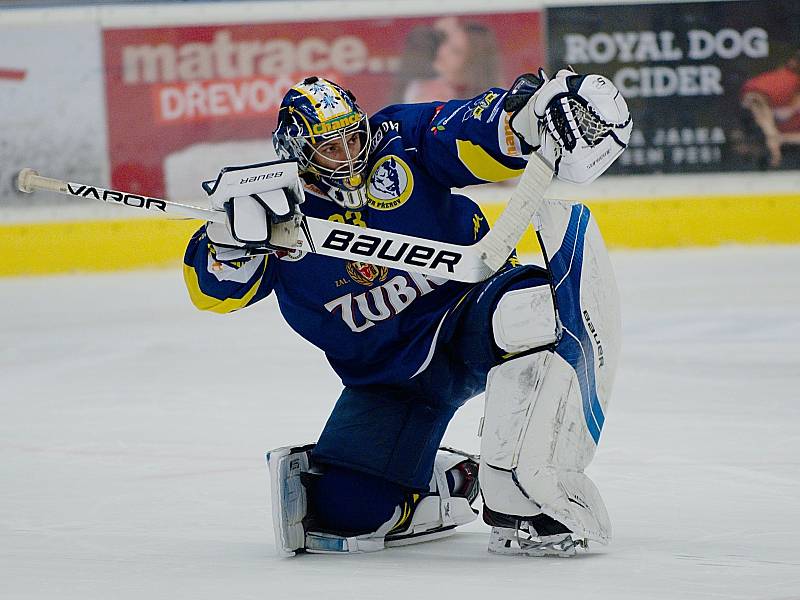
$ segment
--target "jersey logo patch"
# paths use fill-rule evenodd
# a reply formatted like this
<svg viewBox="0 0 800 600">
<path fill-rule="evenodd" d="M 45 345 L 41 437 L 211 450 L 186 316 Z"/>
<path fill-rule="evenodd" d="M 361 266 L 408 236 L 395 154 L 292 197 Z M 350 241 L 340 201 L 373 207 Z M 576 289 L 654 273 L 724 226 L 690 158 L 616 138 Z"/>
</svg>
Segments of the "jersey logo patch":
<svg viewBox="0 0 800 600">
<path fill-rule="evenodd" d="M 347 262 L 346 269 L 349 276 L 357 283 L 367 286 L 371 285 L 375 281 L 385 281 L 388 275 L 388 268 L 384 266 L 376 266 L 368 263 L 360 262 Z"/>
<path fill-rule="evenodd" d="M 389 155 L 382 158 L 375 164 L 369 177 L 369 182 L 367 190 L 368 204 L 371 208 L 387 211 L 397 208 L 406 202 L 413 192 L 413 177 L 410 169 L 406 163 L 398 157 L 393 155 Z"/>
<path fill-rule="evenodd" d="M 493 101 L 499 97 L 499 94 L 494 92 L 488 92 L 480 98 L 474 101 L 467 110 L 462 118 L 462 122 L 466 121 L 471 118 L 481 121 L 483 112 L 490 106 Z"/>
</svg>

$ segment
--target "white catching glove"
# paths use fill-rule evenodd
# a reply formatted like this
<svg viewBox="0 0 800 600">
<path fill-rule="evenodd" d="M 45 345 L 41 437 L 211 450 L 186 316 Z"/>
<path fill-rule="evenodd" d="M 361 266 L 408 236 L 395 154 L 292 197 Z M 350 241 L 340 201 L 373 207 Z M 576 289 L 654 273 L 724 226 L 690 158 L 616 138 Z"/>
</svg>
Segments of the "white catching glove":
<svg viewBox="0 0 800 600">
<path fill-rule="evenodd" d="M 304 201 L 302 182 L 299 177 L 297 162 L 288 159 L 259 164 L 223 168 L 215 181 L 204 182 L 203 187 L 210 197 L 211 209 L 226 213 L 227 223 L 208 222 L 206 226 L 206 232 L 210 241 L 215 245 L 217 258 L 222 261 L 237 260 L 251 255 L 269 252 L 269 243 L 272 224 L 286 221 L 294 218 L 296 207 Z"/>
<path fill-rule="evenodd" d="M 513 131 L 531 150 L 535 150 L 552 165 L 558 179 L 574 183 L 590 183 L 606 170 L 626 148 L 632 132 L 632 120 L 625 100 L 610 80 L 600 75 L 579 75 L 567 69 L 559 71 L 553 79 L 549 79 L 540 68 L 539 77 L 527 73 L 516 80 L 505 101 L 505 110 L 511 114 L 510 124 Z"/>
</svg>

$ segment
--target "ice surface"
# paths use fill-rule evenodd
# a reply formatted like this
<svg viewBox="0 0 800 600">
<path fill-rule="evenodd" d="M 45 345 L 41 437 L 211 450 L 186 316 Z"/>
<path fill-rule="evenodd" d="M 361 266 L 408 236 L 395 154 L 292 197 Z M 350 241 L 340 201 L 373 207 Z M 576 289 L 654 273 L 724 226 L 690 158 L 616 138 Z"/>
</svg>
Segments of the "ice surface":
<svg viewBox="0 0 800 600">
<path fill-rule="evenodd" d="M 287 330 L 271 299 L 233 316 L 198 313 L 188 303 L 179 271 L 0 280 L 0 597 L 4 599 L 317 598 L 343 594 L 350 598 L 607 598 L 611 599 L 800 598 L 800 247 L 733 248 L 613 254 L 623 299 L 624 351 L 614 396 L 598 454 L 589 471 L 603 493 L 616 531 L 613 544 L 574 559 L 529 559 L 487 555 L 487 528 L 478 521 L 450 539 L 368 555 L 275 557 L 264 450 L 315 439 L 339 390 L 338 381 L 328 370 L 321 354 Z M 475 452 L 482 401 L 478 397 L 458 413 L 445 441 Z"/>
</svg>

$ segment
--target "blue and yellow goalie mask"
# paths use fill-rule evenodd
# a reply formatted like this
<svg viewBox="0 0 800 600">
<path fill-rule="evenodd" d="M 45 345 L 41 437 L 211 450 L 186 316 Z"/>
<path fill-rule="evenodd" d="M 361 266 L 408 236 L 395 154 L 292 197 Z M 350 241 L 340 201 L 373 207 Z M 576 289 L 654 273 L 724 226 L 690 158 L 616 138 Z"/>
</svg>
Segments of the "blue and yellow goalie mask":
<svg viewBox="0 0 800 600">
<path fill-rule="evenodd" d="M 301 174 L 310 176 L 315 184 L 332 200 L 347 209 L 362 208 L 366 203 L 366 172 L 369 155 L 370 131 L 367 115 L 361 110 L 351 92 L 330 81 L 316 77 L 309 77 L 292 87 L 284 97 L 279 112 L 278 125 L 273 135 L 273 142 L 279 157 L 298 161 Z"/>
</svg>

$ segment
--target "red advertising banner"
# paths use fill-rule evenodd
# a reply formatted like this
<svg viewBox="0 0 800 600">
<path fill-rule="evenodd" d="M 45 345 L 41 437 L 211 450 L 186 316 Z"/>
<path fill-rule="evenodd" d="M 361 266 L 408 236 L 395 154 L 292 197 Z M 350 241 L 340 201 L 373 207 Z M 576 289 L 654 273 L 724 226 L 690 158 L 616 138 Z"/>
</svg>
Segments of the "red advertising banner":
<svg viewBox="0 0 800 600">
<path fill-rule="evenodd" d="M 544 53 L 539 11 L 516 13 L 417 18 L 391 18 L 317 22 L 121 29 L 103 31 L 107 110 L 112 186 L 158 196 L 181 187 L 167 185 L 165 163 L 189 148 L 206 148 L 218 144 L 269 140 L 282 96 L 292 84 L 311 74 L 324 75 L 351 89 L 364 109 L 371 113 L 390 103 L 470 97 L 493 85 L 508 86 L 517 75 L 543 65 Z M 216 173 L 203 173 L 208 179 Z"/>
</svg>

